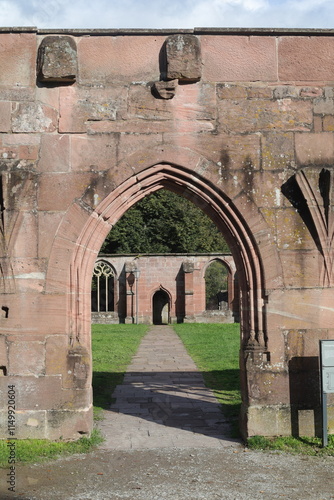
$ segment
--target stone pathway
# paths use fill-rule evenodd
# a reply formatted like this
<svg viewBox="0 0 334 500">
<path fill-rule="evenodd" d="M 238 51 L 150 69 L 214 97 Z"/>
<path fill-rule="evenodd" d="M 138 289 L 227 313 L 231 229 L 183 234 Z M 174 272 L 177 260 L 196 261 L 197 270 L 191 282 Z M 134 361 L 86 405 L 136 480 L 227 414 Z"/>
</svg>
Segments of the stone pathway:
<svg viewBox="0 0 334 500">
<path fill-rule="evenodd" d="M 143 339 L 137 352 L 129 366 L 122 385 L 117 386 L 113 394 L 116 401 L 105 414 L 105 418 L 99 426 L 105 438 L 102 448 L 114 450 L 169 448 L 190 448 L 232 446 L 238 444 L 229 438 L 229 426 L 212 391 L 205 387 L 203 378 L 179 338 L 170 326 L 153 326 Z"/>
</svg>

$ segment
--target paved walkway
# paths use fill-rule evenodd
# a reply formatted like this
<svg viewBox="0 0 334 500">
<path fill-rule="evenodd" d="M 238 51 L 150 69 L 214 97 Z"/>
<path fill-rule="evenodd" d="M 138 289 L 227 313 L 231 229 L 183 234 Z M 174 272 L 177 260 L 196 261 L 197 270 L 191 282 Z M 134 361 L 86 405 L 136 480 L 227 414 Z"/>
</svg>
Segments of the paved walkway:
<svg viewBox="0 0 334 500">
<path fill-rule="evenodd" d="M 170 326 L 153 326 L 143 339 L 137 352 L 129 366 L 122 385 L 117 386 L 113 394 L 116 401 L 105 414 L 105 418 L 99 426 L 106 440 L 102 446 L 106 449 L 115 450 L 166 448 L 190 448 L 232 446 L 234 441 L 229 438 L 229 426 L 212 391 L 205 387 L 203 378 L 179 338 Z"/>
</svg>

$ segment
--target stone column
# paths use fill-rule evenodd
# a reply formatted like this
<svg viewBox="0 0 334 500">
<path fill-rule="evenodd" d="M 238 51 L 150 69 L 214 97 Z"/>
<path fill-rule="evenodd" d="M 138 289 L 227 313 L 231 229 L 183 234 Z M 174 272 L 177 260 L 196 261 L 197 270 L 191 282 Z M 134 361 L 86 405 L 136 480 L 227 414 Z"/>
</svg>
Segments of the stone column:
<svg viewBox="0 0 334 500">
<path fill-rule="evenodd" d="M 136 269 L 136 262 L 125 262 L 125 271 L 126 277 L 125 281 L 126 285 L 126 311 L 125 324 L 131 324 L 135 322 L 135 276 L 134 272 Z"/>
<path fill-rule="evenodd" d="M 194 285 L 193 281 L 194 263 L 190 261 L 183 262 L 184 282 L 185 306 L 185 311 L 184 322 L 190 322 L 194 321 Z"/>
</svg>

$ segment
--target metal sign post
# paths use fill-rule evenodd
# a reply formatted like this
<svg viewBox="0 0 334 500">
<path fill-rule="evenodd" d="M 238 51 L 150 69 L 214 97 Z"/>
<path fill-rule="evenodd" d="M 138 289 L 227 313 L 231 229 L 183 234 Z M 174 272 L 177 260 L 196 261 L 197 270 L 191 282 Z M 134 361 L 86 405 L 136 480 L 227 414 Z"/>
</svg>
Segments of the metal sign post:
<svg viewBox="0 0 334 500">
<path fill-rule="evenodd" d="M 321 388 L 322 410 L 322 443 L 323 447 L 326 447 L 328 443 L 327 416 L 327 393 L 334 393 L 334 340 L 320 340 L 320 354 L 321 376 Z"/>
</svg>

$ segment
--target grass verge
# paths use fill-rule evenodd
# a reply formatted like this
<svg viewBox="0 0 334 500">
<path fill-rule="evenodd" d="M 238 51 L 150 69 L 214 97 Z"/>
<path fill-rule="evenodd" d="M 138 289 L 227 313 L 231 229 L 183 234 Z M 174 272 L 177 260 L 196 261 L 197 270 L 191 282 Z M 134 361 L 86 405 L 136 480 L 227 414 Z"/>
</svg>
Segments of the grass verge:
<svg viewBox="0 0 334 500">
<path fill-rule="evenodd" d="M 126 369 L 137 349 L 142 338 L 148 329 L 147 325 L 92 325 L 93 382 L 94 420 L 101 420 L 102 410 L 111 403 L 111 395 L 115 387 L 122 382 Z M 94 429 L 90 438 L 82 437 L 78 441 L 68 442 L 61 440 L 54 442 L 48 440 L 28 439 L 15 441 L 16 462 L 21 463 L 27 463 L 38 462 L 78 453 L 87 453 L 104 440 L 98 430 Z M 0 440 L 0 468 L 8 467 L 8 453 L 7 440 Z"/>
<path fill-rule="evenodd" d="M 297 454 L 302 454 L 312 456 L 334 456 L 334 435 L 328 435 L 328 445 L 326 448 L 322 448 L 322 442 L 320 438 L 314 437 L 286 437 L 268 438 L 261 436 L 255 436 L 248 439 L 247 444 L 248 448 L 260 450 L 273 450 Z"/>
<path fill-rule="evenodd" d="M 102 442 L 103 440 L 98 430 L 94 429 L 90 438 L 83 437 L 78 440 L 79 441 L 67 442 L 61 440 L 54 442 L 47 440 L 32 439 L 16 440 L 15 443 L 15 455 L 16 463 L 34 463 L 57 458 L 60 456 L 64 456 L 79 453 L 86 453 L 90 451 L 96 446 Z M 0 467 L 4 468 L 8 467 L 8 453 L 7 440 L 0 440 Z"/>
<path fill-rule="evenodd" d="M 111 402 L 111 395 L 116 386 L 122 383 L 127 368 L 133 356 L 136 352 L 143 337 L 148 329 L 148 325 L 97 325 L 92 325 L 92 342 L 93 364 L 93 392 L 94 410 L 95 414 L 99 419 L 103 409 L 107 408 Z"/>
<path fill-rule="evenodd" d="M 240 328 L 238 324 L 210 324 L 189 323 L 173 325 L 174 329 L 181 339 L 188 352 L 202 373 L 206 385 L 213 390 L 219 402 L 221 403 L 224 414 L 233 422 L 234 434 L 237 434 L 237 421 L 239 416 L 241 401 L 240 389 L 239 368 Z"/>
</svg>

